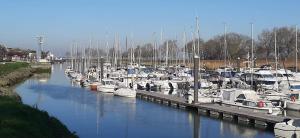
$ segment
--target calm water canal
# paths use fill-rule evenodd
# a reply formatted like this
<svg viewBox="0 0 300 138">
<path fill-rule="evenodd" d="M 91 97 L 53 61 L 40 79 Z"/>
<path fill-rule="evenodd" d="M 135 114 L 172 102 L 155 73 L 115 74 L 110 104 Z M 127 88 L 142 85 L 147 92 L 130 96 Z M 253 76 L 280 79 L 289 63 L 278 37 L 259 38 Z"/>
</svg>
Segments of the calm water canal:
<svg viewBox="0 0 300 138">
<path fill-rule="evenodd" d="M 138 138 L 147 137 L 156 138 L 161 137 L 166 138 L 177 137 L 182 138 L 203 137 L 207 138 L 226 137 L 230 138 L 245 137 L 250 137 L 263 138 L 274 137 L 273 133 L 266 131 L 240 125 L 204 116 L 200 116 L 190 111 L 181 110 L 166 106 L 137 99 L 130 99 L 94 92 L 77 87 L 72 86 L 71 82 L 64 74 L 64 65 L 53 65 L 52 75 L 44 75 L 33 77 L 17 87 L 17 91 L 22 98 L 23 102 L 31 106 L 37 105 L 39 109 L 47 111 L 50 115 L 54 116 L 64 123 L 71 131 L 75 131 L 82 138 L 104 137 L 113 138 Z"/>
</svg>

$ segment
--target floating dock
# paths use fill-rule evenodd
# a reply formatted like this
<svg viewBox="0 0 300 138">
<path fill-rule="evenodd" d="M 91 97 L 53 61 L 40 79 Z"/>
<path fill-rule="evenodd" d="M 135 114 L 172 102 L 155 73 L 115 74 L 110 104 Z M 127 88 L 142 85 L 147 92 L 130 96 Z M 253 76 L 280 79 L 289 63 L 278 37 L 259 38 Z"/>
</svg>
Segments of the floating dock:
<svg viewBox="0 0 300 138">
<path fill-rule="evenodd" d="M 253 112 L 245 110 L 241 110 L 237 108 L 235 108 L 219 105 L 221 104 L 213 103 L 197 103 L 195 104 L 191 103 L 191 104 L 186 102 L 186 100 L 182 97 L 178 97 L 171 95 L 165 95 L 161 93 L 138 90 L 137 93 L 137 98 L 162 104 L 178 108 L 182 108 L 189 109 L 196 111 L 200 114 L 204 114 L 209 116 L 226 120 L 235 121 L 239 122 L 240 123 L 245 123 L 256 126 L 265 126 L 271 128 L 273 128 L 275 124 L 279 122 L 283 122 L 284 119 L 294 119 L 291 117 L 277 116 L 273 115 L 255 112 Z"/>
</svg>

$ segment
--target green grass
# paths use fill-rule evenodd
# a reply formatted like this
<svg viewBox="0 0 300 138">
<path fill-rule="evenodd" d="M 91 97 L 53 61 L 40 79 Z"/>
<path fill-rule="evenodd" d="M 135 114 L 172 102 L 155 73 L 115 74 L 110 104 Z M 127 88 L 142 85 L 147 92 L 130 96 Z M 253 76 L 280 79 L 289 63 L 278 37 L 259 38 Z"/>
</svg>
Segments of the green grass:
<svg viewBox="0 0 300 138">
<path fill-rule="evenodd" d="M 29 65 L 29 63 L 23 62 L 12 62 L 10 63 L 0 64 L 0 76 L 7 74 L 16 70 L 17 69 L 25 67 L 28 67 Z"/>
<path fill-rule="evenodd" d="M 40 74 L 43 73 L 51 73 L 51 68 L 35 68 L 34 73 Z"/>
<path fill-rule="evenodd" d="M 0 137 L 15 138 L 23 137 L 26 138 L 40 138 L 44 137 L 51 138 L 67 138 L 78 137 L 72 133 L 58 120 L 53 117 L 49 116 L 47 112 L 38 110 L 29 106 L 23 104 L 19 102 L 15 99 L 7 96 L 0 96 Z"/>
</svg>

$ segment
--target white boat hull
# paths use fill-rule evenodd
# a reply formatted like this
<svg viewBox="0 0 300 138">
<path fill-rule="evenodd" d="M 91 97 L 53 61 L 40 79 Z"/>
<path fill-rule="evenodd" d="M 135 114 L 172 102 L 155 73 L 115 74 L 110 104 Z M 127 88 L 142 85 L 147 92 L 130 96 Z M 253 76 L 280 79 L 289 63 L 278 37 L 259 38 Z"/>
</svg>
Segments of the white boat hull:
<svg viewBox="0 0 300 138">
<path fill-rule="evenodd" d="M 114 92 L 114 95 L 123 97 L 134 98 L 136 97 L 136 91 L 132 89 L 126 88 L 120 88 Z"/>
<path fill-rule="evenodd" d="M 291 126 L 293 125 L 288 125 L 284 122 L 282 123 L 277 123 L 274 127 L 274 131 L 275 137 L 284 138 L 296 138 L 300 137 L 300 129 L 299 127 Z"/>
<path fill-rule="evenodd" d="M 234 107 L 240 110 L 249 111 L 255 112 L 258 113 L 263 113 L 275 115 L 282 114 L 282 110 L 281 112 L 280 108 L 261 108 L 257 107 L 245 106 L 237 104 L 230 103 L 224 102 L 222 102 L 222 105 L 225 106 L 231 107 L 235 108 Z"/>
<path fill-rule="evenodd" d="M 114 91 L 115 87 L 99 86 L 97 88 L 97 91 L 105 93 L 113 93 L 115 90 Z"/>
<path fill-rule="evenodd" d="M 286 101 L 286 109 L 291 110 L 295 110 L 300 111 L 300 102 L 295 101 L 297 102 L 290 101 Z"/>
</svg>

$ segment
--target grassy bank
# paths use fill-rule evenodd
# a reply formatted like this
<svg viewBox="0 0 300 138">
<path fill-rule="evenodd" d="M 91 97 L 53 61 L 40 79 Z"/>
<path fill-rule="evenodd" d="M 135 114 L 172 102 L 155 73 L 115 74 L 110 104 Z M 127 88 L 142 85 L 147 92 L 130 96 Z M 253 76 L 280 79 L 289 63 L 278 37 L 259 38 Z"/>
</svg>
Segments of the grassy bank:
<svg viewBox="0 0 300 138">
<path fill-rule="evenodd" d="M 49 116 L 47 112 L 41 111 L 33 108 L 29 106 L 25 105 L 10 97 L 6 96 L 1 96 L 0 99 L 0 137 L 5 137 L 9 138 L 16 137 L 34 137 L 38 138 L 43 137 L 63 138 L 62 137 L 66 138 L 77 137 L 69 131 L 60 121 L 53 117 Z"/>
<path fill-rule="evenodd" d="M 0 64 L 0 76 L 2 76 L 10 73 L 18 69 L 26 67 L 29 67 L 29 63 L 23 62 L 12 62 L 10 63 L 6 63 Z"/>
<path fill-rule="evenodd" d="M 31 76 L 35 73 L 51 72 L 51 68 L 39 68 L 37 67 L 33 68 L 27 63 L 15 62 L 17 63 L 12 63 L 0 64 L 0 137 L 10 137 L 8 138 L 17 137 L 40 137 L 67 138 L 78 137 L 69 131 L 60 121 L 53 117 L 49 116 L 47 112 L 36 109 L 26 105 L 22 104 L 20 98 L 17 93 L 14 92 L 12 86 L 21 81 Z"/>
</svg>

